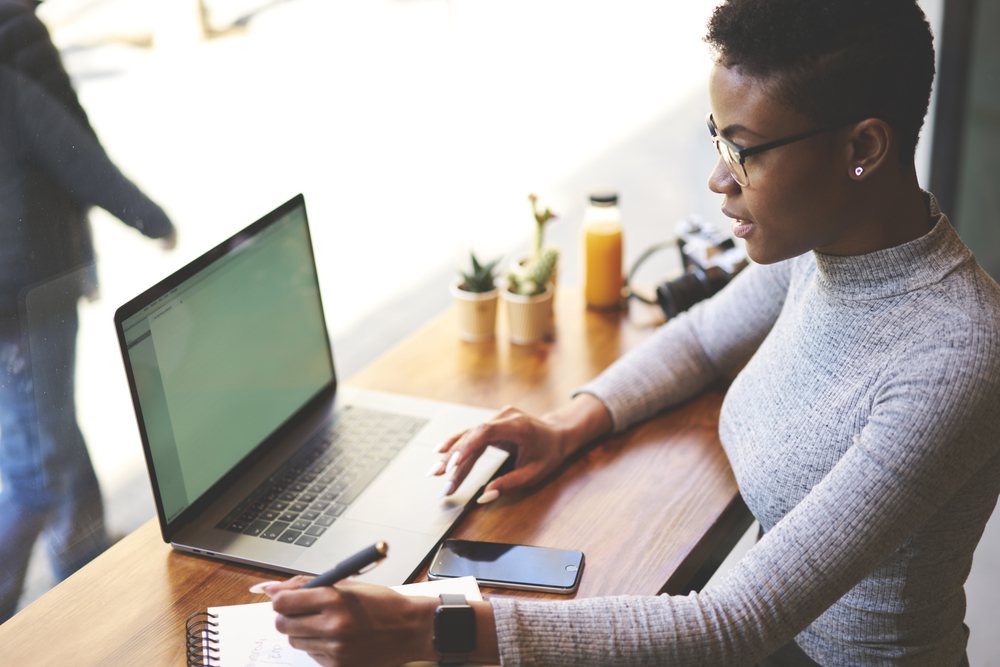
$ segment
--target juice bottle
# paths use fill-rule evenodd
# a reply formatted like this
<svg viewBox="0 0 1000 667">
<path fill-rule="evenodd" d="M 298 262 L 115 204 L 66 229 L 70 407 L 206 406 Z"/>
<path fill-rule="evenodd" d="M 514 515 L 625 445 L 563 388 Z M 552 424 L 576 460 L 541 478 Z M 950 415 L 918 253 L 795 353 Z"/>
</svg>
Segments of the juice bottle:
<svg viewBox="0 0 1000 667">
<path fill-rule="evenodd" d="M 616 308 L 620 306 L 623 283 L 622 257 L 623 253 L 622 240 L 622 230 L 617 193 L 595 193 L 590 196 L 590 202 L 585 212 L 583 222 L 584 252 L 584 293 L 587 306 L 595 308 Z"/>
</svg>

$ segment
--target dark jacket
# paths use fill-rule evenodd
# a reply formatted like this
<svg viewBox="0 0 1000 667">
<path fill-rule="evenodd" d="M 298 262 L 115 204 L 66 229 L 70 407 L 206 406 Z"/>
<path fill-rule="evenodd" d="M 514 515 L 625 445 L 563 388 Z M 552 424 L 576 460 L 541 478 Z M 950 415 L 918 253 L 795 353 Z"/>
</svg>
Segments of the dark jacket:
<svg viewBox="0 0 1000 667">
<path fill-rule="evenodd" d="M 80 259 L 77 241 L 81 218 L 64 207 L 67 199 L 85 205 L 100 206 L 124 222 L 153 238 L 163 237 L 173 229 L 165 213 L 118 170 L 93 135 L 41 87 L 18 71 L 0 66 L 0 314 L 16 314 L 19 303 L 27 290 L 77 267 Z"/>
<path fill-rule="evenodd" d="M 93 134 L 87 115 L 81 105 L 62 62 L 60 54 L 54 45 L 46 27 L 35 14 L 35 8 L 39 3 L 28 0 L 0 0 L 0 64 L 18 70 L 43 88 Z"/>
<path fill-rule="evenodd" d="M 35 14 L 35 9 L 39 3 L 32 0 L 0 0 L 0 66 L 7 66 L 19 71 L 40 85 L 92 134 L 96 136 L 72 86 L 70 78 L 46 27 Z M 65 228 L 64 253 L 61 264 L 63 273 L 81 269 L 78 273 L 78 293 L 96 292 L 97 283 L 92 235 L 88 216 L 89 206 L 72 198 L 68 193 L 51 188 L 49 210 L 67 223 Z M 45 178 L 44 174 L 38 174 L 35 178 Z"/>
</svg>

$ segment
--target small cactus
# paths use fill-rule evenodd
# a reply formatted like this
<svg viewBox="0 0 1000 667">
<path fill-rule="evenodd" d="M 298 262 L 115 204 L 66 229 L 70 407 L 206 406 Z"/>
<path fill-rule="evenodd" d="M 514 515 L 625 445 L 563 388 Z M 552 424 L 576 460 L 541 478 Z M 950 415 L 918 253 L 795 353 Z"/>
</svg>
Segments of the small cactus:
<svg viewBox="0 0 1000 667">
<path fill-rule="evenodd" d="M 533 259 L 539 260 L 543 254 L 544 230 L 548 222 L 557 217 L 555 213 L 549 208 L 540 209 L 538 205 L 538 196 L 532 192 L 528 197 L 532 208 L 532 212 L 536 223 L 533 248 Z"/>
<path fill-rule="evenodd" d="M 559 255 L 558 249 L 553 248 L 546 248 L 537 259 L 531 261 L 526 265 L 511 271 L 508 275 L 508 289 L 513 293 L 525 296 L 534 296 L 544 292 L 552 278 Z"/>
<path fill-rule="evenodd" d="M 484 264 L 479 261 L 473 252 L 470 252 L 471 266 L 471 271 L 461 271 L 462 281 L 459 288 L 463 290 L 474 293 L 483 293 L 488 292 L 496 288 L 495 279 L 496 267 L 500 260 L 499 258 Z"/>
</svg>

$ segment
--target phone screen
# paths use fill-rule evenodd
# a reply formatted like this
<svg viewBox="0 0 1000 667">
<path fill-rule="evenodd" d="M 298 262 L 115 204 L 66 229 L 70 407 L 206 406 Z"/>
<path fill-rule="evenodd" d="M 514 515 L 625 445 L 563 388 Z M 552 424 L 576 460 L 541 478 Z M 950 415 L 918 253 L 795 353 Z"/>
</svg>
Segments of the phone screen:
<svg viewBox="0 0 1000 667">
<path fill-rule="evenodd" d="M 522 545 L 460 540 L 445 540 L 432 561 L 429 570 L 429 578 L 442 578 L 472 576 L 480 583 L 500 587 L 566 593 L 571 593 L 578 588 L 584 562 L 584 554 L 579 551 Z"/>
</svg>

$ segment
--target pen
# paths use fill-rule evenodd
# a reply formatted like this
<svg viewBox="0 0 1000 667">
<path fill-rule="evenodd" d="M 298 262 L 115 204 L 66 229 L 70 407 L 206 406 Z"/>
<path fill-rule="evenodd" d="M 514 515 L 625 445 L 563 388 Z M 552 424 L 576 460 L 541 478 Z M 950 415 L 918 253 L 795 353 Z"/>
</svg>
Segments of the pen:
<svg viewBox="0 0 1000 667">
<path fill-rule="evenodd" d="M 367 567 L 385 558 L 388 552 L 387 542 L 379 541 L 344 560 L 331 569 L 317 576 L 302 586 L 302 588 L 312 588 L 332 585 L 350 576 L 358 574 Z"/>
</svg>

